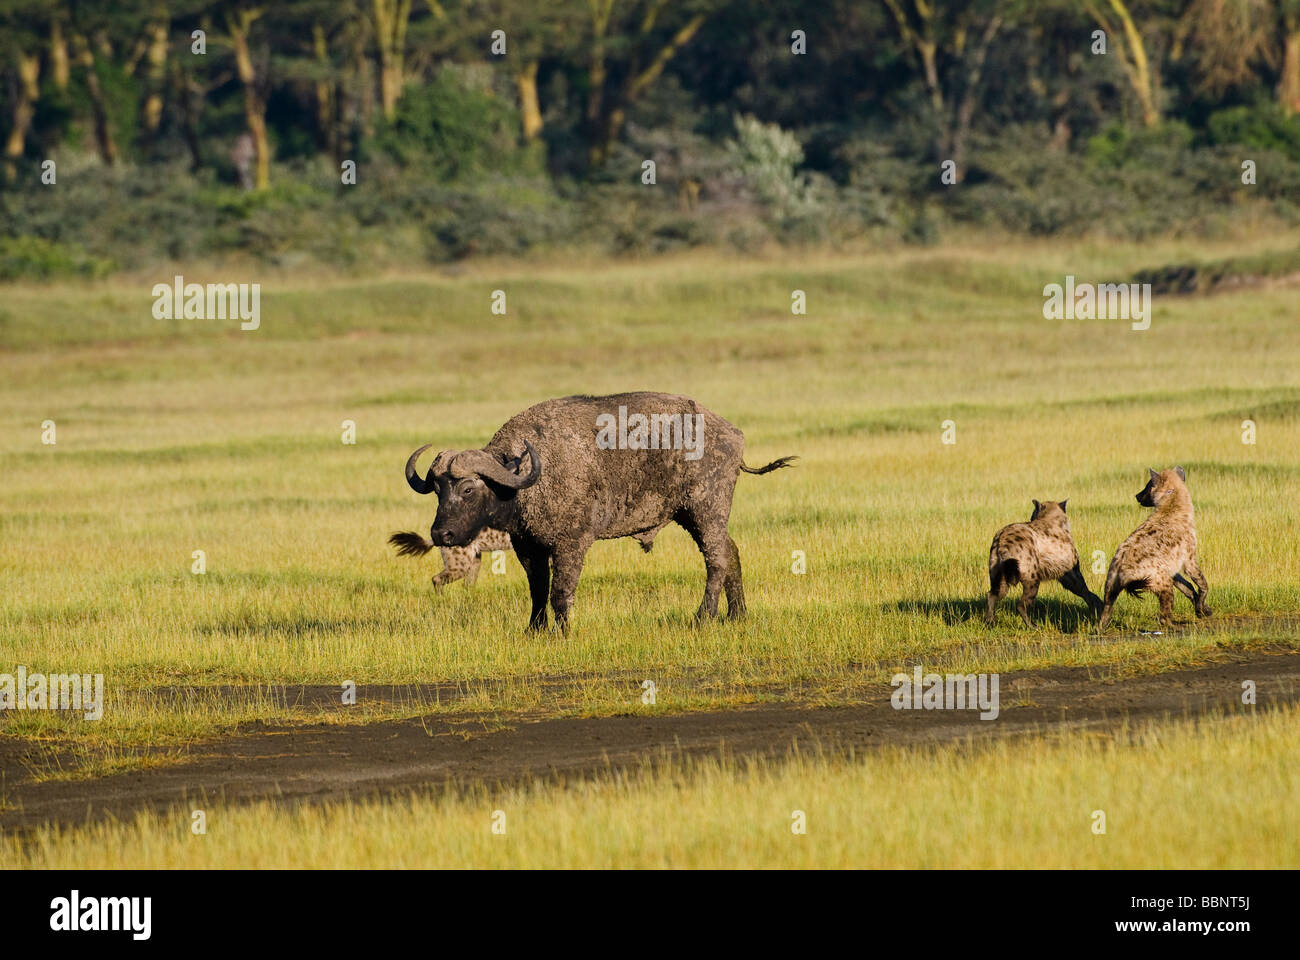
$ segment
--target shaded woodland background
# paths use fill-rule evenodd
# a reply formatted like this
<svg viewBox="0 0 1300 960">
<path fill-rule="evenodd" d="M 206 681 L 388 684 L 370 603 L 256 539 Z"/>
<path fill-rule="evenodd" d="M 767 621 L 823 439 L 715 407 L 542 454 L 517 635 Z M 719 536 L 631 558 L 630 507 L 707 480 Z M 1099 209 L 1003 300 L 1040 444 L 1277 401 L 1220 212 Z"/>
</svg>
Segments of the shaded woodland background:
<svg viewBox="0 0 1300 960">
<path fill-rule="evenodd" d="M 1289 226 L 1300 217 L 1300 0 L 830 0 L 813 4 L 779 0 L 491 0 L 286 0 L 275 2 L 0 0 L 0 279 L 95 275 L 180 261 L 244 259 L 284 266 L 316 263 L 349 270 L 581 248 L 630 255 L 717 244 L 748 252 L 779 244 L 934 243 L 968 229 L 1011 235 L 1149 237 Z M 1246 159 L 1256 165 L 1256 184 L 1241 182 Z M 655 161 L 655 184 L 643 183 L 644 161 Z M 355 184 L 343 182 L 346 162 L 355 163 Z M 951 160 L 951 185 L 939 175 Z"/>
</svg>

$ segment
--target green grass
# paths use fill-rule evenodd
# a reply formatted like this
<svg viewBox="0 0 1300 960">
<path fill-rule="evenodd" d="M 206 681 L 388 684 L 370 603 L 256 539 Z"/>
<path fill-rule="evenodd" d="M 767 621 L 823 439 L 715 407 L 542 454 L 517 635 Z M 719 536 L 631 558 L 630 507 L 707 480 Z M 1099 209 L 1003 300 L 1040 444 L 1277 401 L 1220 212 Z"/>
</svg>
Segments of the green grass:
<svg viewBox="0 0 1300 960">
<path fill-rule="evenodd" d="M 638 700 L 640 678 L 655 678 L 665 710 L 775 699 L 850 699 L 906 662 L 987 672 L 1076 663 L 1151 670 L 1203 660 L 1225 645 L 1295 644 L 1300 585 L 1294 493 L 1300 476 L 1300 341 L 1295 335 L 1293 292 L 1260 288 L 1207 298 L 1156 298 L 1151 330 L 1133 333 L 1125 321 L 1044 321 L 1042 287 L 1067 275 L 1101 279 L 1192 256 L 1261 255 L 1297 243 L 1297 236 L 1211 245 L 1014 245 L 746 260 L 701 254 L 646 263 L 475 264 L 456 272 L 344 280 L 324 276 L 185 272 L 187 280 L 262 281 L 262 329 L 245 333 L 229 321 L 155 321 L 149 289 L 169 274 L 53 287 L 6 287 L 0 307 L 0 580 L 0 670 L 105 673 L 108 705 L 99 724 L 49 713 L 8 716 L 0 732 L 101 748 L 115 762 L 127 746 L 184 744 L 252 720 L 358 722 L 435 710 L 613 713 Z M 691 395 L 744 430 L 750 464 L 798 453 L 799 468 L 739 481 L 731 523 L 744 563 L 750 620 L 696 628 L 691 621 L 703 584 L 702 560 L 684 532 L 669 528 L 648 557 L 631 540 L 600 543 L 589 553 L 568 637 L 524 634 L 528 591 L 519 567 L 435 594 L 427 582 L 440 563 L 397 560 L 384 541 L 392 530 L 427 530 L 435 505 L 405 488 L 401 463 L 416 445 L 481 446 L 510 415 L 548 396 L 664 389 Z M 1039 595 L 1047 623 L 1029 631 L 1006 605 L 994 630 L 969 617 L 985 591 L 987 544 L 1000 525 L 1028 518 L 1031 498 L 1066 498 L 1088 582 L 1093 551 L 1109 554 L 1145 515 L 1133 498 L 1149 465 L 1186 467 L 1216 619 L 1154 637 L 1155 601 L 1121 599 L 1111 633 L 1099 643 L 1073 597 L 1050 585 Z M 470 694 L 459 702 L 329 709 L 292 707 L 259 691 L 285 684 L 348 682 L 388 684 L 460 682 Z M 237 697 L 198 694 L 171 706 L 151 694 L 158 686 L 247 686 Z M 791 290 L 807 291 L 808 316 L 790 316 Z M 1240 419 L 1258 420 L 1258 443 L 1242 445 Z M 507 291 L 508 316 L 490 315 L 492 290 Z M 41 421 L 57 421 L 57 445 L 41 445 Z M 344 419 L 356 421 L 357 445 L 339 442 Z M 956 445 L 940 443 L 942 420 L 956 421 Z M 794 550 L 807 552 L 807 575 L 790 573 Z M 206 551 L 207 574 L 190 573 L 194 550 Z"/>
<path fill-rule="evenodd" d="M 1178 723 L 1109 735 L 1072 732 L 1054 738 L 912 750 L 887 749 L 848 759 L 807 752 L 787 763 L 717 760 L 643 767 L 639 772 L 568 785 L 544 782 L 491 795 L 479 788 L 440 796 L 416 794 L 397 800 L 288 808 L 271 803 L 205 808 L 207 833 L 194 835 L 190 807 L 78 828 L 43 828 L 30 837 L 0 840 L 0 866 L 49 868 L 196 868 L 547 867 L 580 868 L 782 867 L 791 868 L 1255 868 L 1300 866 L 1300 837 L 1294 828 L 1294 800 L 1300 788 L 1300 746 L 1294 734 L 1300 711 L 1292 707 L 1252 716 Z M 794 833 L 795 811 L 803 811 L 806 833 Z"/>
</svg>

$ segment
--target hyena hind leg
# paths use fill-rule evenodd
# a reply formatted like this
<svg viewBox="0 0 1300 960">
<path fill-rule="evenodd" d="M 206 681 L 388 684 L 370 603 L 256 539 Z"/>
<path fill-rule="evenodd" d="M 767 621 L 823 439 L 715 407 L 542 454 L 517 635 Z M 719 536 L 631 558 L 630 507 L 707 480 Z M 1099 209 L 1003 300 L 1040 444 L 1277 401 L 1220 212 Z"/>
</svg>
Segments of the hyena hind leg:
<svg viewBox="0 0 1300 960">
<path fill-rule="evenodd" d="M 1157 596 L 1159 600 L 1159 621 L 1162 626 L 1167 626 L 1172 623 L 1172 616 L 1174 597 L 1174 582 L 1170 579 L 1150 582 L 1150 588 Z"/>
<path fill-rule="evenodd" d="M 1038 580 L 1024 580 L 1022 596 L 1019 603 L 1019 612 L 1025 624 L 1031 628 L 1035 626 L 1029 611 L 1036 598 L 1039 586 Z"/>
<path fill-rule="evenodd" d="M 1098 626 L 1098 631 L 1104 631 L 1109 623 L 1113 606 L 1123 589 L 1123 583 L 1117 575 L 1113 580 L 1109 578 L 1105 590 L 1105 595 Z"/>
<path fill-rule="evenodd" d="M 1184 566 L 1184 570 L 1196 585 L 1196 596 L 1192 598 L 1196 608 L 1197 617 L 1208 617 L 1212 615 L 1212 611 L 1206 603 L 1206 598 L 1209 592 L 1209 585 L 1195 558 L 1190 558 Z M 1176 575 L 1176 580 L 1181 578 Z"/>
<path fill-rule="evenodd" d="M 1002 572 L 1001 564 L 990 567 L 990 587 L 987 598 L 987 607 L 985 619 L 986 624 L 991 625 L 995 619 L 996 608 L 1008 591 L 1009 585 Z"/>
<path fill-rule="evenodd" d="M 1077 564 L 1060 579 L 1061 584 L 1068 590 L 1085 601 L 1088 605 L 1090 612 L 1095 616 L 1100 614 L 1102 607 L 1102 600 L 1088 588 Z"/>
</svg>

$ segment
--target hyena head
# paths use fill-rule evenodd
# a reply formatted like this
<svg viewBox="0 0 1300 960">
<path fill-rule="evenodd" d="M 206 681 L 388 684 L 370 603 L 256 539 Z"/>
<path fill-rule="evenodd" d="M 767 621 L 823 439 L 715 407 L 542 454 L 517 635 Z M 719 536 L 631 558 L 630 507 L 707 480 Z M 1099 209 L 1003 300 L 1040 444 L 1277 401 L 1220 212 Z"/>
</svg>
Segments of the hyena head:
<svg viewBox="0 0 1300 960">
<path fill-rule="evenodd" d="M 1137 502 L 1143 506 L 1150 507 L 1157 507 L 1180 488 L 1185 488 L 1185 472 L 1181 466 L 1159 472 L 1149 468 L 1150 479 L 1145 487 L 1136 496 Z"/>
<path fill-rule="evenodd" d="M 1066 512 L 1067 499 L 1058 502 L 1033 500 L 1034 510 L 1029 522 L 1038 521 L 1051 522 L 1053 521 L 1067 523 Z"/>
</svg>

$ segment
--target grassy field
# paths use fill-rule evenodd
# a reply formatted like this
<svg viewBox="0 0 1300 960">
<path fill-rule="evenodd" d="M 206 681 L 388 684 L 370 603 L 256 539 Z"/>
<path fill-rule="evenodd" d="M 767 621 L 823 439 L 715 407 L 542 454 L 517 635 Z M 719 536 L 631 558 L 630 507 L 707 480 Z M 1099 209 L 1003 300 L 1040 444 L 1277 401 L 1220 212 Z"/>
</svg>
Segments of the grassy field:
<svg viewBox="0 0 1300 960">
<path fill-rule="evenodd" d="M 286 808 L 268 803 L 205 810 L 206 834 L 193 834 L 190 808 L 145 814 L 128 823 L 42 831 L 25 843 L 0 840 L 0 866 L 55 868 L 217 868 L 522 867 L 627 868 L 631 867 L 1196 868 L 1295 867 L 1300 864 L 1300 837 L 1294 829 L 1294 800 L 1300 788 L 1300 747 L 1294 735 L 1300 711 L 1292 707 L 1269 713 L 1102 736 L 1072 732 L 1057 739 L 905 751 L 888 750 L 842 761 L 807 755 L 784 764 L 697 763 L 688 768 L 647 766 L 638 774 L 565 786 L 541 783 L 495 795 L 474 791 L 438 797 L 415 795 L 395 801 Z M 793 832 L 799 810 L 806 833 Z"/>
<path fill-rule="evenodd" d="M 1205 297 L 1156 298 L 1151 329 L 1134 333 L 1125 320 L 1045 321 L 1042 288 L 1067 274 L 1104 283 L 1165 263 L 1294 249 L 1300 236 L 1217 243 L 1076 246 L 1028 244 L 748 260 L 710 254 L 648 262 L 473 264 L 453 271 L 346 281 L 326 276 L 184 272 L 188 281 L 261 282 L 261 330 L 241 333 L 236 322 L 154 320 L 150 287 L 171 276 L 126 277 L 90 286 L 6 287 L 0 300 L 0 467 L 0 670 L 105 673 L 108 705 L 98 724 L 48 712 L 6 716 L 0 733 L 78 749 L 94 773 L 140 761 L 122 750 L 143 744 L 179 747 L 249 720 L 352 722 L 438 710 L 618 712 L 637 700 L 642 677 L 657 680 L 660 710 L 780 698 L 835 702 L 911 663 L 984 672 L 1060 664 L 1114 664 L 1145 671 L 1210 658 L 1221 646 L 1298 642 L 1300 520 L 1293 501 L 1300 473 L 1300 350 L 1293 288 L 1276 284 Z M 731 526 L 745 565 L 750 620 L 698 628 L 690 622 L 703 586 L 703 564 L 684 531 L 667 529 L 648 557 L 631 541 L 600 542 L 588 556 L 569 637 L 524 634 L 528 593 L 519 567 L 435 594 L 427 582 L 440 563 L 396 559 L 384 540 L 394 530 L 427 530 L 436 504 L 407 490 L 400 469 L 415 446 L 480 447 L 511 414 L 547 397 L 648 388 L 689 394 L 745 431 L 750 464 L 797 453 L 798 469 L 739 480 Z M 1145 515 L 1133 499 L 1150 467 L 1177 464 L 1187 470 L 1216 618 L 1155 636 L 1155 600 L 1121 599 L 1111 632 L 1099 643 L 1076 598 L 1051 585 L 1040 596 L 1041 628 L 1024 628 L 1008 601 L 992 631 L 980 619 L 988 541 L 1000 525 L 1029 518 L 1031 498 L 1066 499 L 1089 585 L 1101 589 L 1092 554 L 1108 555 Z M 276 698 L 281 685 L 459 683 L 466 696 L 450 702 L 295 709 Z M 791 316 L 792 290 L 807 292 L 807 316 Z M 507 291 L 507 316 L 491 315 L 491 294 Z M 1244 418 L 1258 422 L 1258 443 L 1242 444 Z M 56 421 L 57 444 L 42 445 L 42 421 Z M 806 552 L 807 574 L 791 573 L 793 551 Z M 356 444 L 341 443 L 343 420 L 356 422 Z M 206 574 L 190 573 L 195 550 L 206 552 Z M 945 420 L 955 422 L 955 444 L 940 442 Z M 171 701 L 155 694 L 171 687 L 193 688 Z M 1175 616 L 1191 621 L 1190 603 L 1179 597 Z"/>
</svg>

